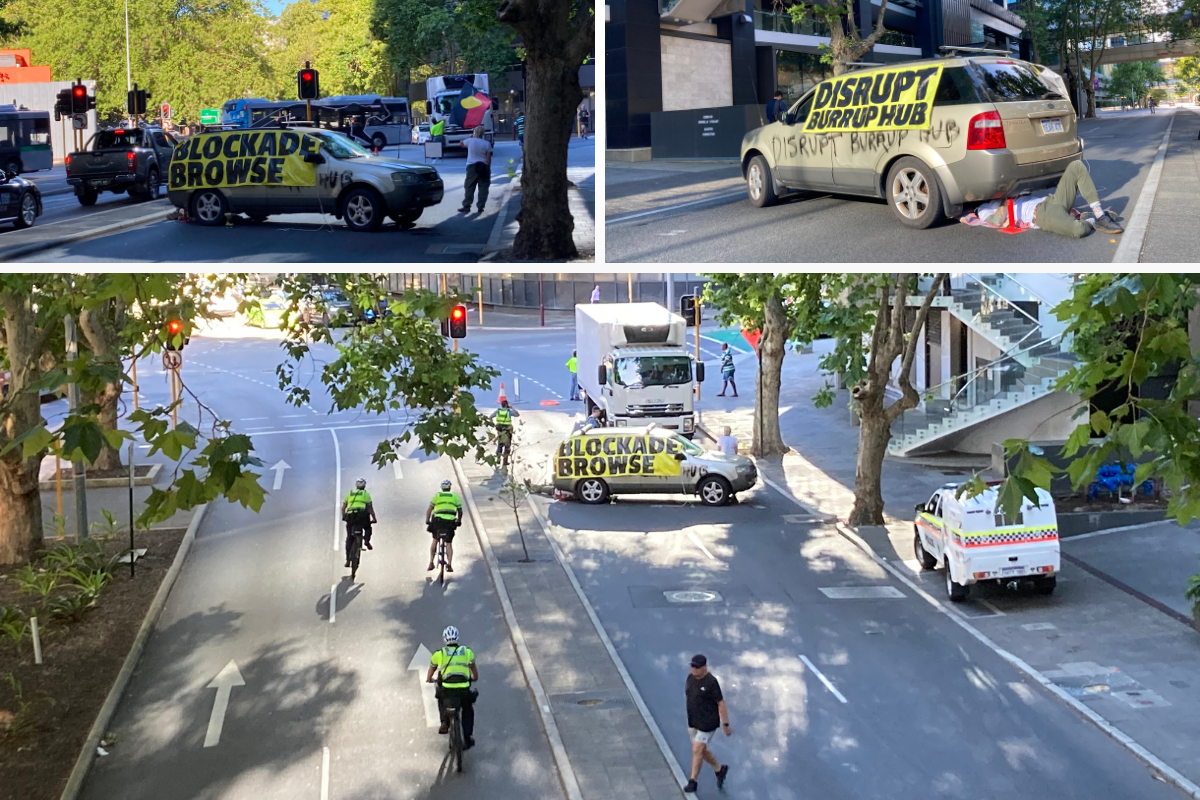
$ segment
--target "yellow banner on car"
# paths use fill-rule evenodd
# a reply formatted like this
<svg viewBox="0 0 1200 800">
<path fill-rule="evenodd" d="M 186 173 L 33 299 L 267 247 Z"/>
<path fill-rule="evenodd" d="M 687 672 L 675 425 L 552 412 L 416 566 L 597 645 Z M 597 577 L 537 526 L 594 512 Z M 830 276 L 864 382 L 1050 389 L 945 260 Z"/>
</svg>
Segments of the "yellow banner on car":
<svg viewBox="0 0 1200 800">
<path fill-rule="evenodd" d="M 306 154 L 319 152 L 320 140 L 314 136 L 289 130 L 266 130 L 262 131 L 239 131 L 202 134 L 189 138 L 175 148 L 169 173 L 169 189 L 173 190 L 263 185 L 284 186 L 316 186 L 316 166 L 303 160 Z"/>
<path fill-rule="evenodd" d="M 681 476 L 681 463 L 675 456 L 684 452 L 679 441 L 669 437 L 614 433 L 610 434 L 593 434 L 574 436 L 560 444 L 555 462 L 556 477 L 607 477 L 628 475 Z"/>
<path fill-rule="evenodd" d="M 932 66 L 891 68 L 846 74 L 822 83 L 818 88 L 804 128 L 805 134 L 929 129 L 931 125 L 931 110 L 943 70 L 942 64 Z"/>
</svg>

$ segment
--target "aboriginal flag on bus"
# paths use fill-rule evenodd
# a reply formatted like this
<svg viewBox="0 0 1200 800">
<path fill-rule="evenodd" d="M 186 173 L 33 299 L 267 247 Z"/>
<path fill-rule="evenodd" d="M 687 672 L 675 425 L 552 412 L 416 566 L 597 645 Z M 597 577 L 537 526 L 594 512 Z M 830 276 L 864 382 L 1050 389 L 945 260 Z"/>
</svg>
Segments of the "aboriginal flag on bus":
<svg viewBox="0 0 1200 800">
<path fill-rule="evenodd" d="M 489 109 L 491 104 L 490 98 L 486 93 L 478 92 L 470 82 L 464 82 L 461 92 L 454 105 L 450 120 L 451 125 L 461 128 L 470 129 L 482 124 L 485 111 Z"/>
</svg>

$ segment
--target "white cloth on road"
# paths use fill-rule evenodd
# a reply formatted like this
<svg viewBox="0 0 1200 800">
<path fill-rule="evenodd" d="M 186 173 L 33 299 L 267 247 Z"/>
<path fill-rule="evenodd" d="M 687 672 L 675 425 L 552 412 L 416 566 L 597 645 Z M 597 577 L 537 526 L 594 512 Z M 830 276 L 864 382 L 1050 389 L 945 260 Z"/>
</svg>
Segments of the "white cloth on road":
<svg viewBox="0 0 1200 800">
<path fill-rule="evenodd" d="M 1018 226 L 1037 229 L 1034 219 L 1036 207 L 1048 198 L 1044 196 L 1035 196 L 1031 195 L 1013 199 L 1014 213 Z M 1001 199 L 982 204 L 976 209 L 975 214 L 982 220 L 987 220 L 1002 209 L 1006 209 L 1007 200 Z"/>
<path fill-rule="evenodd" d="M 476 163 L 488 163 L 487 155 L 492 152 L 492 144 L 485 139 L 472 137 L 465 140 L 464 144 L 467 152 L 466 166 Z"/>
</svg>

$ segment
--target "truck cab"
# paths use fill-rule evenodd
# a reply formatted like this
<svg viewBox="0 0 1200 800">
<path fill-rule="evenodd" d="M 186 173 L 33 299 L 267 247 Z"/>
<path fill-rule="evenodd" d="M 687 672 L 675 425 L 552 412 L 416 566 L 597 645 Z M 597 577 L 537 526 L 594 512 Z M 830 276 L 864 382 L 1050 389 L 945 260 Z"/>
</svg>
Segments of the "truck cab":
<svg viewBox="0 0 1200 800">
<path fill-rule="evenodd" d="M 1038 504 L 1026 498 L 1014 518 L 1005 517 L 998 504 L 998 485 L 992 485 L 975 497 L 958 496 L 958 484 L 948 484 L 935 491 L 927 501 L 916 506 L 914 522 L 914 552 L 922 570 L 944 568 L 948 598 L 956 603 L 966 599 L 973 584 L 989 581 L 1013 588 L 1028 584 L 1041 594 L 1052 594 L 1060 567 L 1060 553 L 1055 503 L 1048 492 L 1037 488 Z"/>
<path fill-rule="evenodd" d="M 483 125 L 485 139 L 490 143 L 494 143 L 494 124 L 492 110 L 492 100 L 488 93 L 489 80 L 486 73 L 465 74 L 430 77 L 426 82 L 427 103 L 430 123 L 446 122 L 443 137 L 445 148 L 465 148 L 464 141 L 471 136 L 474 125 Z M 465 123 L 461 125 L 452 124 L 455 108 L 461 101 L 463 106 Z M 469 84 L 475 93 L 463 100 L 463 88 Z"/>
</svg>

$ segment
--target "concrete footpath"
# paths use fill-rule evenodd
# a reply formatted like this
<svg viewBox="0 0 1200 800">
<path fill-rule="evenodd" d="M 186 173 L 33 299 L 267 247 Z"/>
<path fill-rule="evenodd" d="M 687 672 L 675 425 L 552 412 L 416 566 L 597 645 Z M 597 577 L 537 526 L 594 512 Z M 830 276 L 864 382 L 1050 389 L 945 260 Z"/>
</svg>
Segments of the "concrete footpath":
<svg viewBox="0 0 1200 800">
<path fill-rule="evenodd" d="M 1200 193 L 1200 109 L 1186 107 L 1176 109 L 1174 122 L 1140 260 L 1144 263 L 1192 263 L 1196 262 L 1197 228 L 1195 222 L 1197 197 Z"/>
<path fill-rule="evenodd" d="M 662 800 L 682 797 L 681 789 L 579 597 L 527 502 L 519 505 L 520 527 L 512 508 L 499 496 L 503 481 L 486 466 L 465 458 L 461 463 L 509 598 L 546 699 L 542 712 L 551 715 L 579 793 L 572 795 L 570 777 L 563 775 L 569 798 L 584 800 Z M 545 453 L 557 434 L 548 430 L 536 435 L 532 429 L 547 427 L 532 421 L 518 431 L 518 443 Z M 528 440 L 536 437 L 545 439 L 540 448 Z"/>
<path fill-rule="evenodd" d="M 1200 798 L 1200 636 L 1188 623 L 1189 609 L 1182 596 L 1188 576 L 1200 570 L 1200 527 L 1164 522 L 1062 540 L 1063 564 L 1056 593 L 1048 598 L 995 587 L 975 587 L 967 603 L 951 604 L 946 599 L 942 573 L 921 571 L 913 553 L 913 528 L 907 512 L 942 482 L 959 480 L 971 472 L 969 467 L 930 468 L 890 459 L 884 463 L 883 491 L 888 525 L 853 530 L 877 556 L 940 603 L 942 608 L 1042 675 L 1056 692 L 1061 691 L 1082 705 L 1076 707 L 1149 764 L 1153 773 Z M 813 409 L 811 396 L 824 379 L 814 367 L 817 356 L 789 353 L 785 360 L 781 417 L 784 441 L 794 450 L 781 458 L 757 460 L 764 481 L 819 514 L 845 519 L 852 507 L 858 431 L 850 421 L 846 391 L 839 391 L 831 409 Z M 749 447 L 753 412 L 753 362 L 738 370 L 741 399 L 712 399 L 702 403 L 705 429 L 716 433 L 721 425 L 730 425 L 745 449 Z"/>
</svg>

